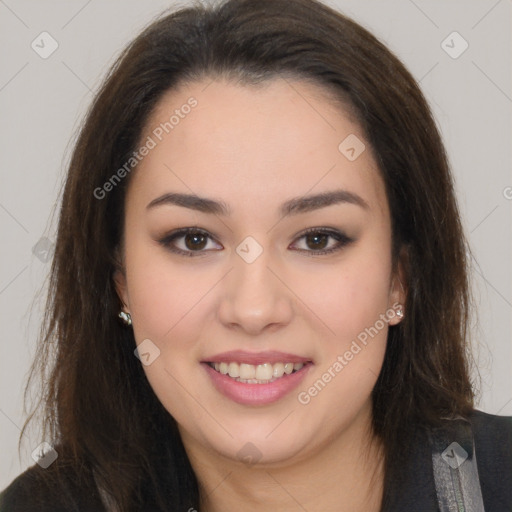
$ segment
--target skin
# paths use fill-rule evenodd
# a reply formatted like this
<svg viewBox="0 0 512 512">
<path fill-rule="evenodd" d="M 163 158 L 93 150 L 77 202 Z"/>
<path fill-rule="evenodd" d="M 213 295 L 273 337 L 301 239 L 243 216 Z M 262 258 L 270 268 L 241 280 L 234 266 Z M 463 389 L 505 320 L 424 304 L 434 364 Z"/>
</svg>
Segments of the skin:
<svg viewBox="0 0 512 512">
<path fill-rule="evenodd" d="M 209 78 L 167 92 L 151 116 L 141 140 L 192 96 L 199 103 L 138 165 L 127 192 L 123 249 L 124 272 L 115 274 L 117 291 L 132 319 L 137 344 L 149 338 L 161 353 L 144 371 L 156 395 L 177 422 L 189 458 L 200 483 L 202 510 L 217 511 L 257 510 L 378 511 L 382 492 L 382 457 L 378 440 L 371 433 L 371 394 L 384 359 L 388 327 L 401 321 L 395 315 L 306 406 L 298 401 L 298 393 L 311 387 L 350 347 L 353 340 L 395 304 L 406 300 L 398 275 L 392 275 L 390 214 L 382 178 L 360 127 L 315 84 L 278 78 L 255 88 Z M 218 353 L 237 349 L 252 351 L 278 350 L 309 358 L 314 365 L 298 388 L 273 404 L 258 406 L 239 405 L 217 391 L 200 362 Z M 278 209 L 288 199 L 342 188 L 362 197 L 368 208 L 345 202 L 281 218 Z M 229 216 L 209 214 L 170 204 L 147 209 L 149 202 L 168 192 L 188 193 L 223 201 L 232 210 Z M 194 226 L 211 234 L 192 257 L 173 253 L 159 241 L 174 230 Z M 316 249 L 335 247 L 336 239 L 326 238 L 324 247 L 301 236 L 307 228 L 328 228 L 343 232 L 355 241 L 329 254 L 314 254 Z M 339 143 L 354 133 L 367 147 L 355 161 L 349 161 L 338 149 Z M 249 235 L 261 245 L 263 253 L 249 265 L 235 249 Z M 249 442 L 256 446 L 261 458 L 256 465 L 241 462 L 239 451 Z M 181 236 L 173 245 L 192 252 L 194 241 Z"/>
</svg>

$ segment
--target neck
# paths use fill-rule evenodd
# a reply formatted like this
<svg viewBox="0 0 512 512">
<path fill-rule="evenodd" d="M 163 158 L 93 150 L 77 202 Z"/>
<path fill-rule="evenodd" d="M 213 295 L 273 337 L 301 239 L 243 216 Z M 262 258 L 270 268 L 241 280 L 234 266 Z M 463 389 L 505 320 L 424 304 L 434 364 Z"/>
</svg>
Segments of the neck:
<svg viewBox="0 0 512 512">
<path fill-rule="evenodd" d="M 291 460 L 281 463 L 247 465 L 241 462 L 216 455 L 185 442 L 191 463 L 198 479 L 200 491 L 200 512 L 237 512 L 241 509 L 250 512 L 277 510 L 284 512 L 302 510 L 313 511 L 317 510 L 343 512 L 379 512 L 383 494 L 383 463 L 382 444 L 358 425 L 350 427 L 336 438 L 327 440 L 312 452 L 298 460 Z"/>
</svg>

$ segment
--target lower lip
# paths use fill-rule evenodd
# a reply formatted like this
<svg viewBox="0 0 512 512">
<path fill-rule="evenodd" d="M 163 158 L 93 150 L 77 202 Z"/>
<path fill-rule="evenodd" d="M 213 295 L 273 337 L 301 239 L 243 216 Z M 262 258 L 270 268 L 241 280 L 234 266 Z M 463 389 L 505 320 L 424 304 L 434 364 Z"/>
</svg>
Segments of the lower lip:
<svg viewBox="0 0 512 512">
<path fill-rule="evenodd" d="M 216 388 L 221 393 L 235 402 L 245 405 L 265 405 L 277 401 L 289 393 L 299 385 L 308 372 L 312 364 L 308 363 L 299 370 L 291 374 L 279 378 L 272 382 L 264 384 L 251 384 L 239 382 L 228 376 L 220 373 L 206 363 L 202 363 Z"/>
</svg>

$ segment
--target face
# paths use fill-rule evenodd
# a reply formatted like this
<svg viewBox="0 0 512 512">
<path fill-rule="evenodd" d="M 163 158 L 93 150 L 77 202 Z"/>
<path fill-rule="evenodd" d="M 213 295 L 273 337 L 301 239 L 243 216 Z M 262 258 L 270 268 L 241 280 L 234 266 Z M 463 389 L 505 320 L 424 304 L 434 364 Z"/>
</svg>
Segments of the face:
<svg viewBox="0 0 512 512">
<path fill-rule="evenodd" d="M 185 446 L 234 460 L 250 457 L 274 465 L 305 458 L 347 433 L 368 424 L 371 417 L 371 394 L 384 358 L 388 328 L 399 322 L 396 303 L 404 300 L 398 276 L 392 276 L 390 215 L 382 179 L 361 129 L 315 85 L 297 81 L 273 80 L 258 88 L 209 79 L 169 91 L 158 104 L 140 140 L 148 149 L 134 172 L 126 197 L 123 261 L 125 272 L 116 274 L 116 288 L 130 314 L 145 373 L 158 399 L 177 421 Z"/>
</svg>

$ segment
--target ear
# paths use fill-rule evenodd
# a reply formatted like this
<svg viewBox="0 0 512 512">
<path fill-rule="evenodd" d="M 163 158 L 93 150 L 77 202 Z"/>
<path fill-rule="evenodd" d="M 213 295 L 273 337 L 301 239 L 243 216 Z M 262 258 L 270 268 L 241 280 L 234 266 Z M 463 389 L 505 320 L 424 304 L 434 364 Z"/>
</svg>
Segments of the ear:
<svg viewBox="0 0 512 512">
<path fill-rule="evenodd" d="M 124 310 L 129 313 L 129 302 L 126 283 L 126 278 L 125 274 L 122 270 L 116 269 L 113 275 L 113 278 L 117 294 L 120 300 L 124 305 Z"/>
<path fill-rule="evenodd" d="M 115 270 L 112 276 L 117 294 L 121 302 L 124 306 L 124 310 L 129 313 L 129 301 L 127 289 L 126 275 L 119 247 L 115 251 Z"/>
<path fill-rule="evenodd" d="M 397 271 L 395 273 L 392 277 L 389 296 L 388 308 L 393 310 L 395 313 L 394 317 L 389 319 L 389 325 L 395 325 L 401 322 L 407 313 L 405 310 L 405 305 L 407 297 L 407 287 L 405 270 L 407 263 L 407 252 L 404 247 L 400 252 Z M 401 318 L 396 314 L 400 309 L 403 314 Z"/>
</svg>

